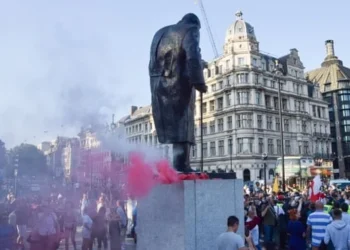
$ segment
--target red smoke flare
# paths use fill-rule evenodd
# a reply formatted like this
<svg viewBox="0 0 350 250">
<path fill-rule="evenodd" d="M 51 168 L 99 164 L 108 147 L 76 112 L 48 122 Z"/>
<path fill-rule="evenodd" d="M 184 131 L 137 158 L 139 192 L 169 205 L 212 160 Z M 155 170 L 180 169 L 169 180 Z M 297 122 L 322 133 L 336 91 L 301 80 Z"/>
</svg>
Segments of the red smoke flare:
<svg viewBox="0 0 350 250">
<path fill-rule="evenodd" d="M 128 192 L 133 196 L 138 198 L 147 196 L 152 189 L 156 185 L 156 181 L 154 178 L 154 174 L 151 167 L 145 162 L 143 156 L 139 154 L 130 154 L 130 166 L 128 172 Z"/>
</svg>

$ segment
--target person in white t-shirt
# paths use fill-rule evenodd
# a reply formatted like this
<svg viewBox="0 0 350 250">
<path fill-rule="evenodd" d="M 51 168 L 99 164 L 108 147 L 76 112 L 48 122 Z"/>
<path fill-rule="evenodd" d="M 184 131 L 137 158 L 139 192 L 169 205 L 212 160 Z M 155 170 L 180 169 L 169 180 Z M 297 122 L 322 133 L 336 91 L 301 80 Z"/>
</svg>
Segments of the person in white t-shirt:
<svg viewBox="0 0 350 250">
<path fill-rule="evenodd" d="M 82 221 L 83 225 L 82 230 L 83 243 L 82 244 L 82 250 L 92 250 L 92 245 L 91 234 L 93 221 L 92 220 L 88 214 L 88 208 L 85 208 L 83 211 Z"/>
<path fill-rule="evenodd" d="M 257 224 L 253 229 L 250 230 L 252 240 L 254 245 L 257 250 L 261 250 L 259 239 L 259 228 Z M 253 219 L 256 215 L 255 207 L 253 207 L 248 211 L 247 218 L 246 222 L 249 222 L 253 220 Z"/>
<path fill-rule="evenodd" d="M 251 250 L 255 249 L 254 245 L 252 241 L 251 235 L 249 235 L 246 239 L 249 246 L 250 247 L 246 247 L 245 244 L 244 240 L 241 236 L 237 234 L 237 231 L 239 227 L 239 219 L 235 216 L 230 216 L 227 221 L 227 225 L 228 227 L 227 232 L 222 233 L 217 239 L 216 243 L 217 245 L 217 250 Z"/>
</svg>

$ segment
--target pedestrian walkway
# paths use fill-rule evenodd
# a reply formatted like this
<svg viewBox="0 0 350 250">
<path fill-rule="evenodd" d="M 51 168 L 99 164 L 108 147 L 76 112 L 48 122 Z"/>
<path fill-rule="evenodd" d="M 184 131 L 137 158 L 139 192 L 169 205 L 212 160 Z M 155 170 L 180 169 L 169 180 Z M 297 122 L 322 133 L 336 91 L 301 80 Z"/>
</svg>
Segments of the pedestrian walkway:
<svg viewBox="0 0 350 250">
<path fill-rule="evenodd" d="M 82 238 L 81 234 L 82 228 L 80 227 L 79 226 L 77 230 L 76 239 L 77 249 L 80 250 L 82 246 Z M 126 239 L 125 248 L 122 250 L 136 250 L 136 246 L 133 241 L 133 239 Z M 62 240 L 60 246 L 59 250 L 65 250 L 65 244 L 64 240 Z M 72 250 L 73 248 L 73 247 L 70 242 L 69 249 Z M 93 250 L 97 250 L 97 246 L 94 246 Z"/>
</svg>

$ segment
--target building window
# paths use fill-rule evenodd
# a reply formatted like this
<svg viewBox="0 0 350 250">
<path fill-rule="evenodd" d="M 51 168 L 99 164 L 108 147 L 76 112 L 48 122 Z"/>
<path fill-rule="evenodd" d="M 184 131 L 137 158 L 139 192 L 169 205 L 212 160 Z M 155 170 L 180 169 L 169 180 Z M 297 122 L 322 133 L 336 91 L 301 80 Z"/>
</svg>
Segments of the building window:
<svg viewBox="0 0 350 250">
<path fill-rule="evenodd" d="M 225 69 L 226 67 L 226 72 L 230 70 L 230 60 L 226 60 L 226 66 Z"/>
<path fill-rule="evenodd" d="M 309 142 L 308 141 L 304 141 L 303 143 L 304 149 L 304 155 L 308 155 L 309 153 Z"/>
<path fill-rule="evenodd" d="M 277 155 L 281 155 L 282 153 L 282 149 L 281 151 L 282 147 L 281 144 L 281 140 L 279 139 L 276 140 L 277 148 Z"/>
<path fill-rule="evenodd" d="M 148 132 L 148 124 L 147 123 L 143 126 L 145 126 L 145 132 Z"/>
<path fill-rule="evenodd" d="M 249 92 L 247 91 L 240 91 L 242 92 L 238 92 L 238 104 L 249 104 Z"/>
<path fill-rule="evenodd" d="M 253 143 L 253 139 L 251 138 L 238 138 L 237 141 L 238 148 L 237 149 L 238 152 L 236 153 L 252 153 Z"/>
<path fill-rule="evenodd" d="M 223 72 L 223 66 L 221 64 L 219 67 L 219 74 L 222 74 Z"/>
<path fill-rule="evenodd" d="M 216 91 L 216 84 L 212 84 L 211 87 L 211 91 L 214 92 Z"/>
<path fill-rule="evenodd" d="M 279 109 L 279 101 L 278 97 L 273 97 L 274 109 L 277 110 Z"/>
<path fill-rule="evenodd" d="M 203 157 L 208 157 L 208 148 L 206 147 L 208 147 L 207 143 L 204 143 L 203 146 Z"/>
<path fill-rule="evenodd" d="M 257 105 L 261 105 L 261 95 L 260 91 L 257 91 L 255 92 L 256 96 L 256 103 Z"/>
<path fill-rule="evenodd" d="M 271 97 L 269 95 L 265 95 L 265 104 L 266 108 L 271 108 Z"/>
<path fill-rule="evenodd" d="M 207 124 L 205 121 L 202 126 L 204 127 L 202 127 L 203 131 L 203 135 L 207 135 L 208 131 Z"/>
<path fill-rule="evenodd" d="M 210 121 L 210 134 L 216 133 L 215 132 L 215 121 Z"/>
<path fill-rule="evenodd" d="M 288 119 L 284 119 L 284 130 L 285 132 L 289 132 L 289 120 Z"/>
<path fill-rule="evenodd" d="M 272 79 L 271 84 L 271 88 L 276 88 L 276 81 L 273 81 Z"/>
<path fill-rule="evenodd" d="M 288 155 L 286 156 L 291 155 L 291 149 L 290 140 L 285 140 L 285 154 Z"/>
<path fill-rule="evenodd" d="M 268 153 L 269 155 L 273 155 L 274 153 L 274 148 L 273 139 L 268 139 Z"/>
<path fill-rule="evenodd" d="M 227 119 L 227 129 L 232 129 L 232 116 L 228 116 Z"/>
<path fill-rule="evenodd" d="M 262 115 L 257 115 L 257 125 L 258 129 L 262 129 Z"/>
<path fill-rule="evenodd" d="M 215 109 L 215 101 L 213 100 L 211 100 L 209 104 L 210 108 L 210 110 L 212 113 Z"/>
<path fill-rule="evenodd" d="M 281 127 L 280 120 L 280 119 L 276 117 L 275 120 L 276 131 L 280 131 L 280 125 Z"/>
<path fill-rule="evenodd" d="M 215 140 L 214 142 L 210 142 L 210 156 L 216 156 L 216 145 Z"/>
<path fill-rule="evenodd" d="M 207 104 L 205 101 L 202 105 L 202 108 L 203 114 L 207 113 Z"/>
<path fill-rule="evenodd" d="M 263 138 L 259 138 L 258 141 L 258 153 L 261 154 L 265 153 L 264 150 L 264 140 L 263 142 L 264 139 Z"/>
<path fill-rule="evenodd" d="M 236 115 L 237 124 L 237 128 L 252 128 L 252 114 L 238 114 L 240 115 Z"/>
<path fill-rule="evenodd" d="M 218 131 L 221 132 L 224 130 L 224 123 L 223 118 L 219 118 L 221 119 L 218 119 Z"/>
<path fill-rule="evenodd" d="M 268 81 L 265 77 L 263 80 L 263 84 L 266 88 L 268 85 Z"/>
<path fill-rule="evenodd" d="M 192 148 L 192 158 L 196 158 L 197 156 L 197 150 L 196 145 L 193 145 Z"/>
<path fill-rule="evenodd" d="M 223 97 L 219 97 L 217 100 L 217 108 L 218 110 L 222 110 L 223 108 Z"/>
<path fill-rule="evenodd" d="M 224 154 L 224 140 L 220 140 L 219 143 L 219 156 L 223 156 Z"/>
<path fill-rule="evenodd" d="M 238 65 L 240 66 L 244 65 L 244 59 L 245 58 L 241 57 L 239 58 L 238 59 Z"/>
<path fill-rule="evenodd" d="M 226 93 L 226 105 L 228 108 L 231 104 L 231 93 Z"/>
<path fill-rule="evenodd" d="M 248 83 L 248 73 L 239 73 L 241 74 L 237 74 L 237 83 Z"/>
<path fill-rule="evenodd" d="M 207 77 L 210 78 L 211 76 L 211 70 L 209 68 L 207 71 Z"/>
<path fill-rule="evenodd" d="M 251 180 L 250 171 L 249 169 L 245 169 L 243 172 L 243 181 L 246 182 L 250 181 Z"/>
<path fill-rule="evenodd" d="M 267 116 L 266 125 L 266 129 L 268 130 L 272 130 L 272 117 L 271 116 Z"/>
<path fill-rule="evenodd" d="M 253 66 L 257 67 L 258 65 L 257 59 L 255 58 L 254 57 L 252 62 Z"/>
<path fill-rule="evenodd" d="M 306 121 L 302 121 L 302 132 L 306 133 L 307 131 L 307 125 Z"/>
<path fill-rule="evenodd" d="M 284 110 L 288 110 L 288 108 L 287 99 L 282 99 L 282 109 Z"/>
</svg>

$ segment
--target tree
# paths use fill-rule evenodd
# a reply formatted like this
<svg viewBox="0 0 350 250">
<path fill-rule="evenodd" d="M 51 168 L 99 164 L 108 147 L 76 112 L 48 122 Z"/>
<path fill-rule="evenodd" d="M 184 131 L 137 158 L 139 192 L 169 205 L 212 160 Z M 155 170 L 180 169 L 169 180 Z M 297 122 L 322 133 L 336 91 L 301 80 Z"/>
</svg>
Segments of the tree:
<svg viewBox="0 0 350 250">
<path fill-rule="evenodd" d="M 12 169 L 18 167 L 18 175 L 35 176 L 39 176 L 47 173 L 47 169 L 46 158 L 44 154 L 39 150 L 38 150 L 36 146 L 29 144 L 22 144 L 10 150 L 10 160 Z"/>
<path fill-rule="evenodd" d="M 6 151 L 5 144 L 1 139 L 0 142 L 0 169 L 4 169 L 6 167 L 7 163 L 7 155 Z"/>
</svg>

